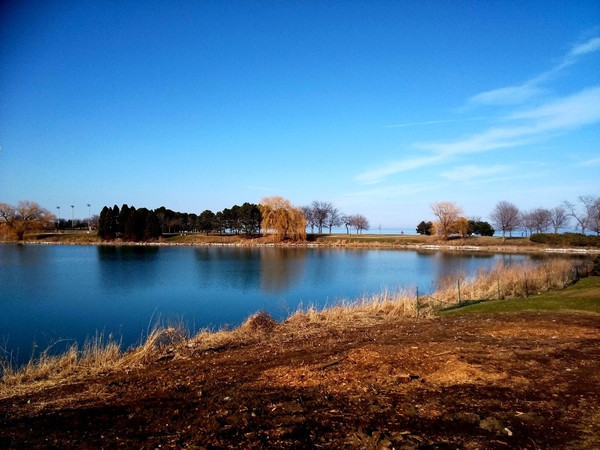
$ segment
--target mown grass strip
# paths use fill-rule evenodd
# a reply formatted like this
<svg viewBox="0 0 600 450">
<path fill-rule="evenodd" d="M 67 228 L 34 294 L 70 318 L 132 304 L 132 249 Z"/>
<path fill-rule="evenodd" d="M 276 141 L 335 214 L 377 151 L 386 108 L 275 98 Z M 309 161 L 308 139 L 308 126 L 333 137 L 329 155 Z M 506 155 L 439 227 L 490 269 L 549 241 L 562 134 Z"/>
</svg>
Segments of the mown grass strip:
<svg viewBox="0 0 600 450">
<path fill-rule="evenodd" d="M 558 291 L 549 291 L 525 298 L 517 298 L 502 300 L 492 300 L 441 311 L 441 315 L 469 314 L 473 313 L 482 314 L 504 312 L 543 311 L 572 312 L 572 311 L 600 313 L 600 276 L 584 278 L 566 289 Z"/>
</svg>

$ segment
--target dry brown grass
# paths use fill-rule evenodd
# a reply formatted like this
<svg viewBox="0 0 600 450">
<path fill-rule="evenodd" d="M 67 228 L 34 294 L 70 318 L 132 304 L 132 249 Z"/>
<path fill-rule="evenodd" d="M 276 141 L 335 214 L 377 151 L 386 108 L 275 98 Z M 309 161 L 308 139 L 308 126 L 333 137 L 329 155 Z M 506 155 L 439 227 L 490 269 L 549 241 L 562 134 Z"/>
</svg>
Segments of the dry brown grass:
<svg viewBox="0 0 600 450">
<path fill-rule="evenodd" d="M 100 372 L 114 367 L 123 358 L 119 343 L 111 339 L 106 339 L 100 334 L 93 339 L 86 341 L 80 351 L 78 344 L 73 344 L 67 351 L 59 355 L 50 354 L 51 346 L 38 356 L 32 359 L 25 365 L 17 369 L 10 362 L 0 361 L 2 372 L 2 377 L 0 381 L 0 398 L 12 395 L 18 392 L 24 387 L 29 391 L 50 385 L 61 383 L 72 377 L 82 376 Z"/>
<path fill-rule="evenodd" d="M 20 368 L 15 368 L 9 361 L 0 362 L 3 376 L 0 380 L 0 398 L 11 396 L 23 390 L 30 391 L 107 371 L 141 366 L 166 354 L 182 354 L 190 337 L 182 325 L 167 327 L 157 326 L 151 331 L 143 344 L 125 353 L 121 348 L 120 343 L 110 338 L 106 339 L 103 334 L 98 334 L 92 339 L 86 341 L 81 349 L 75 343 L 67 351 L 59 355 L 52 355 L 49 348 Z"/>
<path fill-rule="evenodd" d="M 578 275 L 578 271 L 571 261 L 557 259 L 541 264 L 505 265 L 501 263 L 495 266 L 490 270 L 481 270 L 473 279 L 469 279 L 463 274 L 445 278 L 440 283 L 439 289 L 432 297 L 436 303 L 448 305 L 466 301 L 499 299 L 525 297 L 545 291 L 562 289 L 574 282 Z"/>
</svg>

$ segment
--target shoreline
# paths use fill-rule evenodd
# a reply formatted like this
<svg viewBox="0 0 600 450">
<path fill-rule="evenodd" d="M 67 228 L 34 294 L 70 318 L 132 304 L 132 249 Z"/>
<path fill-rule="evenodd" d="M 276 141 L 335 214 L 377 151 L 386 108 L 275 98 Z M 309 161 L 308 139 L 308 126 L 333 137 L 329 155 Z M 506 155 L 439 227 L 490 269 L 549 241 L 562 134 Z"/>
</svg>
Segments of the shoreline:
<svg viewBox="0 0 600 450">
<path fill-rule="evenodd" d="M 512 254 L 534 254 L 595 256 L 600 253 L 600 248 L 588 247 L 539 247 L 528 245 L 497 245 L 445 244 L 382 242 L 383 241 L 348 242 L 345 238 L 338 241 L 328 242 L 256 242 L 251 241 L 223 242 L 127 242 L 122 241 L 98 242 L 78 242 L 74 241 L 66 242 L 47 240 L 1 241 L 0 244 L 25 245 L 56 245 L 126 247 L 207 247 L 272 248 L 276 247 L 285 248 L 320 248 L 327 249 L 335 248 L 339 249 L 404 250 L 409 251 L 450 252 Z"/>
<path fill-rule="evenodd" d="M 504 446 L 527 448 L 531 442 L 540 447 L 586 447 L 600 441 L 597 427 L 590 427 L 599 413 L 598 380 L 593 377 L 600 367 L 596 357 L 600 315 L 575 309 L 551 310 L 552 296 L 560 296 L 560 302 L 572 301 L 574 288 L 583 299 L 598 287 L 598 278 L 591 277 L 587 287 L 568 286 L 569 292 L 547 295 L 544 304 L 511 312 L 466 312 L 430 317 L 409 317 L 389 302 L 300 313 L 283 322 L 275 322 L 266 314 L 255 314 L 235 330 L 189 336 L 175 328 L 156 330 L 142 346 L 123 354 L 110 347 L 86 357 L 73 352 L 38 372 L 17 374 L 0 391 L 0 417 L 5 421 L 0 434 L 1 447 L 84 445 L 98 447 L 179 447 L 198 445 L 286 448 L 311 447 L 339 448 L 384 440 L 397 448 L 427 445 L 481 448 L 500 440 Z M 520 296 L 499 304 L 530 301 Z M 552 368 L 548 368 L 544 355 L 552 354 Z M 527 399 L 515 404 L 515 395 Z"/>
</svg>

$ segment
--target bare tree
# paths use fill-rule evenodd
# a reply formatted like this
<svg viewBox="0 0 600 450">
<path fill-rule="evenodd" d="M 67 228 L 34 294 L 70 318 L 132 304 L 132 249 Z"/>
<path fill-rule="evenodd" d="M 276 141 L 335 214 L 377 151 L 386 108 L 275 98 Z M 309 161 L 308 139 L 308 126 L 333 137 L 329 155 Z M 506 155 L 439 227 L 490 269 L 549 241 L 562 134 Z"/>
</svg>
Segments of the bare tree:
<svg viewBox="0 0 600 450">
<path fill-rule="evenodd" d="M 439 234 L 443 235 L 445 239 L 448 239 L 449 234 L 454 231 L 454 226 L 463 209 L 453 202 L 446 201 L 444 202 L 438 202 L 431 205 L 432 211 L 437 220 L 434 226 L 436 230 Z"/>
<path fill-rule="evenodd" d="M 524 212 L 520 214 L 519 219 L 519 223 L 520 227 L 524 230 L 526 236 L 533 234 L 536 226 L 535 219 L 533 211 L 529 212 Z"/>
<path fill-rule="evenodd" d="M 317 201 L 313 201 L 311 205 L 312 212 L 313 218 L 318 229 L 318 233 L 322 233 L 323 226 L 324 226 L 327 220 L 328 215 L 331 208 L 332 207 L 330 203 Z"/>
<path fill-rule="evenodd" d="M 302 206 L 301 210 L 305 218 L 307 228 L 309 225 L 311 229 L 311 233 L 314 233 L 314 229 L 316 225 L 314 218 L 312 206 Z"/>
<path fill-rule="evenodd" d="M 330 203 L 330 209 L 329 209 L 326 223 L 329 229 L 329 234 L 333 233 L 332 232 L 332 227 L 336 226 L 340 226 L 342 223 L 342 219 L 341 221 L 342 216 L 338 209 L 334 207 Z"/>
<path fill-rule="evenodd" d="M 559 228 L 563 228 L 567 226 L 569 222 L 569 217 L 564 207 L 562 206 L 558 206 L 550 210 L 550 224 L 554 230 L 554 234 L 557 234 Z"/>
<path fill-rule="evenodd" d="M 56 218 L 51 213 L 34 202 L 26 201 L 20 201 L 16 207 L 4 203 L 0 203 L 0 224 L 6 227 L 15 234 L 18 240 L 22 240 L 26 232 L 37 230 L 49 225 Z"/>
<path fill-rule="evenodd" d="M 550 227 L 551 223 L 551 218 L 552 214 L 550 210 L 543 208 L 537 208 L 530 212 L 532 216 L 532 221 L 534 226 L 534 230 L 538 233 L 543 233 Z"/>
<path fill-rule="evenodd" d="M 592 218 L 590 228 L 596 232 L 596 234 L 600 236 L 600 197 L 597 197 L 593 207 L 592 214 Z"/>
<path fill-rule="evenodd" d="M 598 198 L 597 198 L 590 195 L 577 197 L 581 205 L 581 209 L 577 209 L 577 205 L 568 201 L 564 201 L 563 205 L 568 212 L 568 216 L 572 217 L 576 220 L 578 227 L 584 235 L 586 229 L 591 226 L 593 227 L 596 216 L 595 212 L 597 208 Z"/>
<path fill-rule="evenodd" d="M 352 225 L 352 216 L 348 215 L 342 215 L 342 216 L 340 219 L 341 224 L 345 226 L 346 228 L 347 234 L 350 234 L 350 228 Z"/>
<path fill-rule="evenodd" d="M 369 224 L 368 219 L 364 216 L 360 214 L 351 215 L 349 219 L 350 225 L 356 229 L 357 234 L 362 234 L 363 229 L 364 230 L 368 230 L 369 228 Z"/>
<path fill-rule="evenodd" d="M 512 236 L 512 232 L 519 226 L 519 221 L 520 217 L 519 210 L 514 204 L 506 201 L 500 201 L 495 207 L 490 215 L 491 222 L 497 229 L 501 229 L 503 234 L 503 240 L 504 242 L 506 232 L 509 232 L 509 236 Z"/>
</svg>

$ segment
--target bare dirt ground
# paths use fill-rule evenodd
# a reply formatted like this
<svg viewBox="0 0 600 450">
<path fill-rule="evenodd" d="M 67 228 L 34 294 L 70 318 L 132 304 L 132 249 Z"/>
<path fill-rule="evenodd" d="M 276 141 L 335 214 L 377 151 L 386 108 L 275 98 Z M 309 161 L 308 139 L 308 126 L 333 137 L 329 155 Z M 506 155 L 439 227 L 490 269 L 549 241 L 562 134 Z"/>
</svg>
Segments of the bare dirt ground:
<svg viewBox="0 0 600 450">
<path fill-rule="evenodd" d="M 263 338 L 251 344 L 237 343 L 211 348 L 188 345 L 188 354 L 167 351 L 141 366 L 110 372 L 0 399 L 0 447 L 5 448 L 159 448 L 529 448 L 600 448 L 600 314 L 520 313 L 404 320 L 346 327 L 321 325 L 299 335 L 282 324 L 266 331 Z"/>
</svg>

